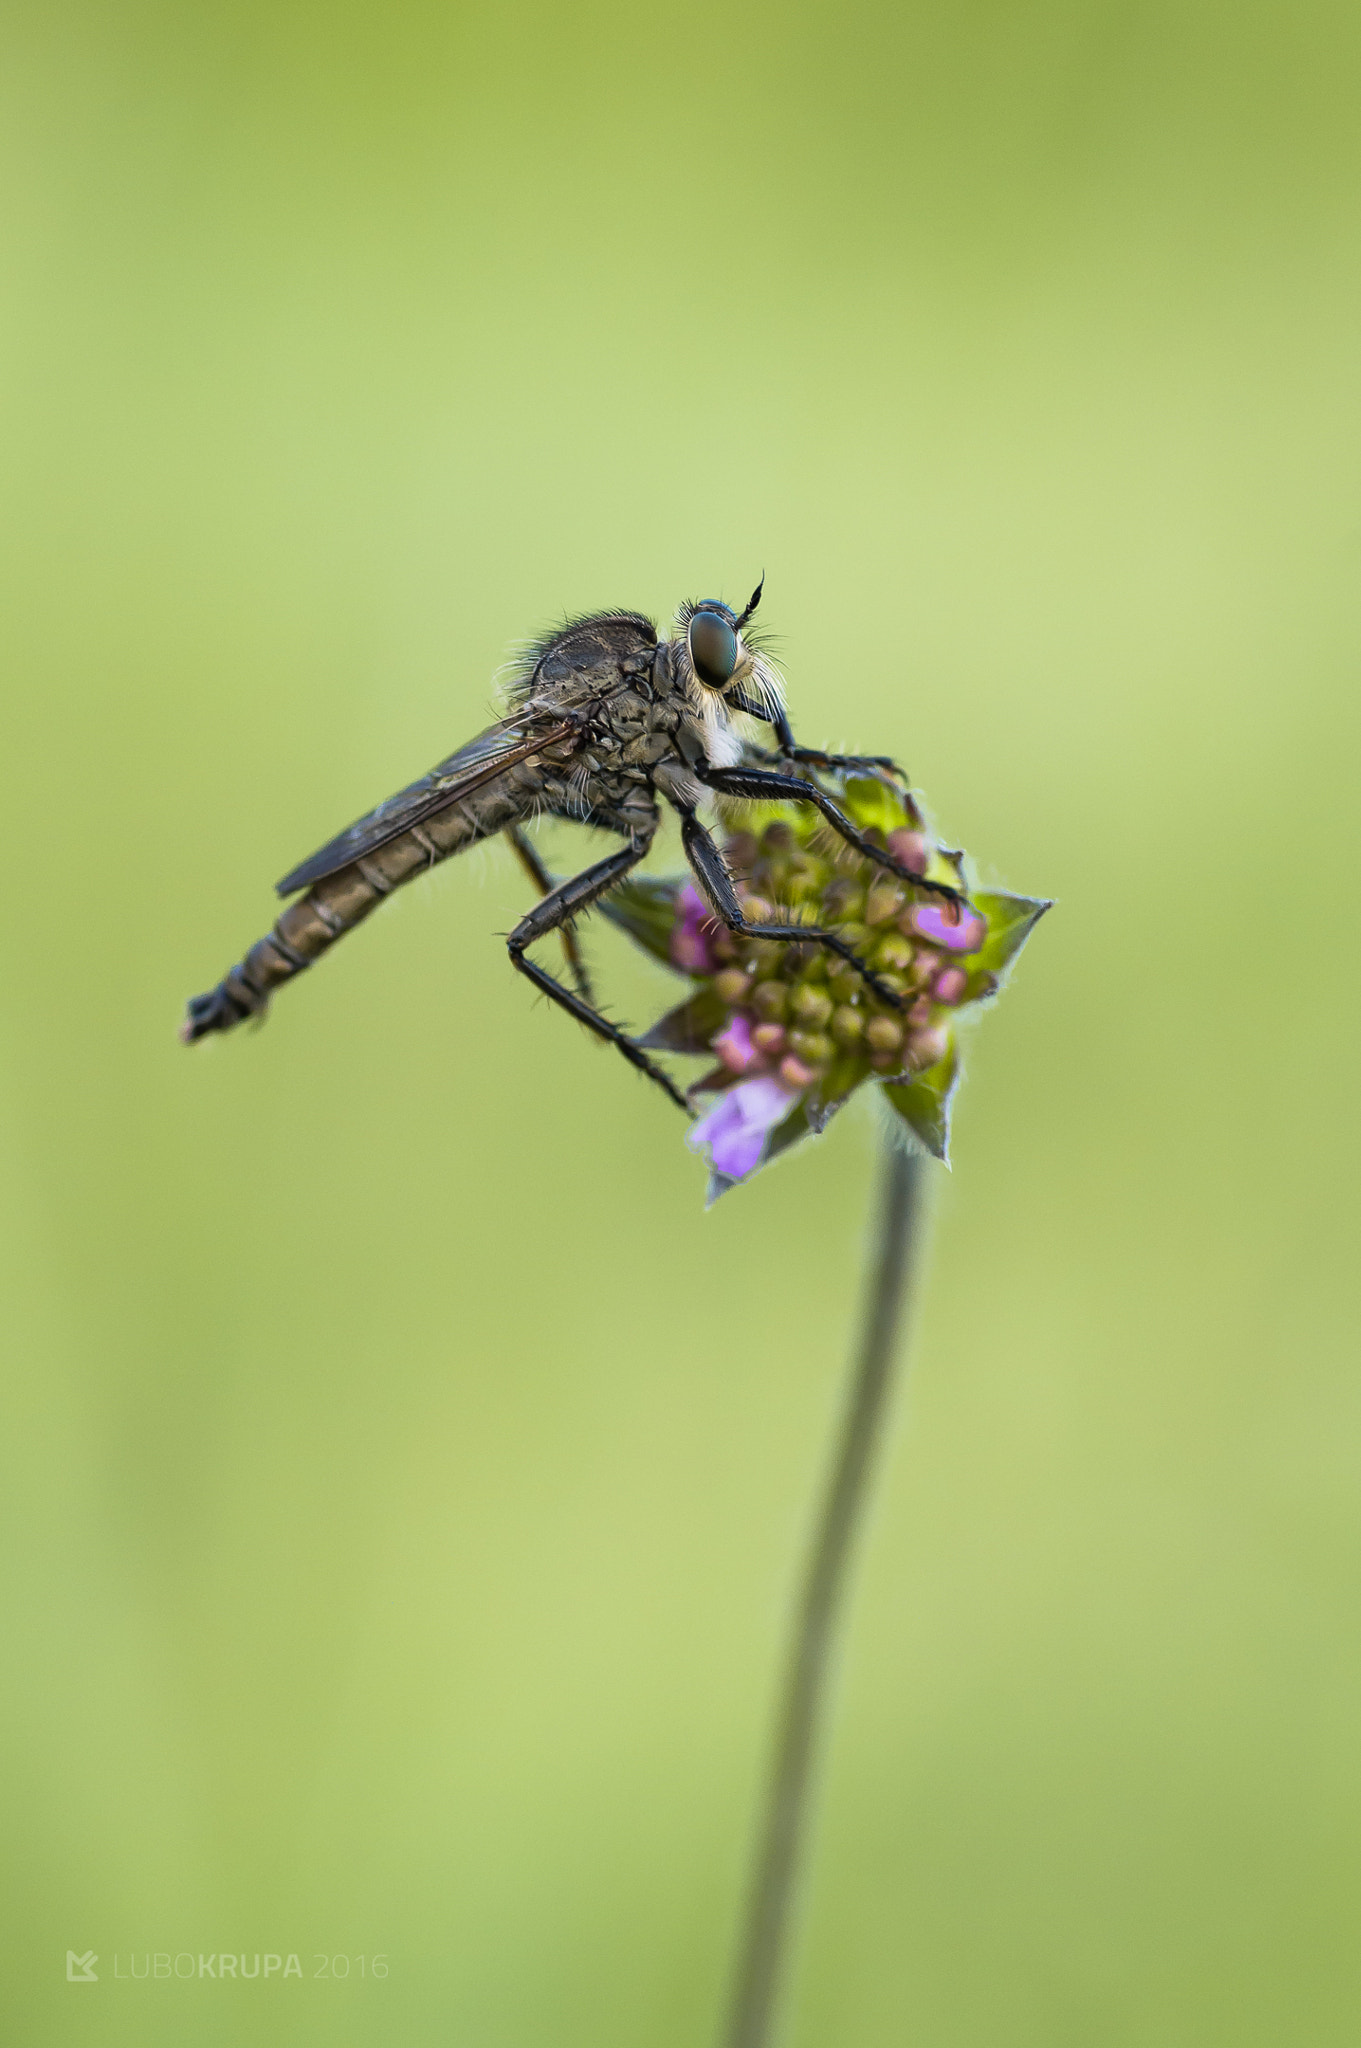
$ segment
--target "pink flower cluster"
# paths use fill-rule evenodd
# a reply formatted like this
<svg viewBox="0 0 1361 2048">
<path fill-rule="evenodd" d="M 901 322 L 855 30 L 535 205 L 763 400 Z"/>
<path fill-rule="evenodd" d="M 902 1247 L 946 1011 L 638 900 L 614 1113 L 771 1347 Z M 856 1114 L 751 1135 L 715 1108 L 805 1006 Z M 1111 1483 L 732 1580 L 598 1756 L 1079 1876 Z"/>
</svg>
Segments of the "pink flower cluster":
<svg viewBox="0 0 1361 2048">
<path fill-rule="evenodd" d="M 837 797 L 870 842 L 858 855 L 830 836 L 812 806 L 793 805 L 725 838 L 724 857 L 748 919 L 758 927 L 773 920 L 835 932 L 842 950 L 728 931 L 691 879 L 638 887 L 628 928 L 693 982 L 689 997 L 655 1025 L 644 1043 L 680 1053 L 712 1056 L 711 1068 L 687 1092 L 712 1101 L 688 1132 L 688 1145 L 709 1157 L 717 1193 L 816 1132 L 866 1083 L 880 1083 L 889 1106 L 929 1151 L 947 1157 L 950 1101 L 960 1073 L 956 1029 L 960 1013 L 991 997 L 1046 903 L 988 889 L 969 902 L 953 894 L 966 888 L 963 857 L 935 843 L 912 796 L 888 777 L 850 772 L 835 777 Z M 892 854 L 897 872 L 868 855 L 876 845 Z"/>
</svg>

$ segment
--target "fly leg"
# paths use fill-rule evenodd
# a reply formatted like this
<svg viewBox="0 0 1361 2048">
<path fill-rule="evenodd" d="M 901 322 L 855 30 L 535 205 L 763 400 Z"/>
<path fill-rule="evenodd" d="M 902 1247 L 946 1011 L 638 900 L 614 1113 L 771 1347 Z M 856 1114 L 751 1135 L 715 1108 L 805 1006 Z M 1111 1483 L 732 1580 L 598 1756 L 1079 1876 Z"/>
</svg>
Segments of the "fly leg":
<svg viewBox="0 0 1361 2048">
<path fill-rule="evenodd" d="M 647 844 L 625 847 L 549 891 L 537 906 L 524 917 L 506 939 L 512 965 L 532 981 L 548 997 L 607 1042 L 614 1044 L 627 1060 L 657 1084 L 689 1116 L 693 1113 L 689 1104 L 666 1072 L 652 1061 L 640 1047 L 587 1000 L 571 991 L 527 956 L 527 948 L 554 930 L 561 931 L 566 923 L 608 891 L 645 856 Z"/>
<path fill-rule="evenodd" d="M 890 757 L 834 754 L 795 746 L 782 749 L 780 758 L 811 766 L 829 769 L 860 770 L 890 776 L 905 788 L 909 785 L 908 773 Z"/>
<path fill-rule="evenodd" d="M 692 812 L 682 815 L 682 838 L 685 852 L 695 873 L 722 920 L 730 929 L 749 937 L 795 943 L 816 942 L 838 955 L 855 969 L 879 999 L 894 1009 L 905 1010 L 910 998 L 894 990 L 871 969 L 838 934 L 824 928 L 794 924 L 756 923 L 748 921 L 717 844 Z"/>
<path fill-rule="evenodd" d="M 516 824 L 506 827 L 505 835 L 522 866 L 542 896 L 548 896 L 554 886 L 550 875 L 533 844 Z M 571 923 L 564 923 L 559 930 L 565 956 L 579 995 L 587 1003 L 594 1004 L 593 990 L 574 927 Z"/>
<path fill-rule="evenodd" d="M 771 710 L 738 692 L 731 699 L 734 708 L 771 724 L 779 744 L 778 759 L 817 767 L 837 769 L 867 769 L 889 774 L 905 787 L 910 782 L 906 772 L 890 757 L 834 754 L 801 747 L 796 743 L 787 715 L 781 710 Z"/>
<path fill-rule="evenodd" d="M 964 892 L 954 886 L 922 877 L 864 836 L 819 785 L 794 775 L 750 767 L 723 768 L 701 767 L 695 771 L 703 782 L 720 794 L 759 801 L 777 798 L 808 803 L 817 808 L 844 841 L 856 849 L 861 855 L 915 887 L 928 890 L 963 911 L 969 902 Z"/>
</svg>

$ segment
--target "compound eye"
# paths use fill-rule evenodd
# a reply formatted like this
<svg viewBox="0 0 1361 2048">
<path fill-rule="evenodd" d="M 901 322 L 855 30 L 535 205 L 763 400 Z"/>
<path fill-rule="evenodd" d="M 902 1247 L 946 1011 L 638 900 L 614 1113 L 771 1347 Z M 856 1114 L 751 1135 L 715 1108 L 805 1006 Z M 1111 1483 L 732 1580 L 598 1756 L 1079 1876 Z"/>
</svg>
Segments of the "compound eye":
<svg viewBox="0 0 1361 2048">
<path fill-rule="evenodd" d="M 709 687 L 721 691 L 731 679 L 737 663 L 738 643 L 736 631 L 730 622 L 712 611 L 699 610 L 691 617 L 688 630 L 689 649 L 695 673 Z"/>
</svg>

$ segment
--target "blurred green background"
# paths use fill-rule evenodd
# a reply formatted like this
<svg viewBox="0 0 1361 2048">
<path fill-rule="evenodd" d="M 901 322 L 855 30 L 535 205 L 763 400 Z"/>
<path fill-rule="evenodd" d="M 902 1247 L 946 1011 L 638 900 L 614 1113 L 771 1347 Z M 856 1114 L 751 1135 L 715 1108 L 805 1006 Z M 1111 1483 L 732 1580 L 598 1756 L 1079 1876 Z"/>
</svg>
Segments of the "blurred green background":
<svg viewBox="0 0 1361 2048">
<path fill-rule="evenodd" d="M 1355 978 L 1339 889 L 1355 820 L 1361 16 L 1338 3 L 743 6 L 14 3 L 0 28 L 4 765 L 3 1115 L 6 2039 L 16 2044 L 453 2043 L 473 2048 L 688 2048 L 711 2041 L 729 1962 L 785 1616 L 840 1388 L 866 1241 L 876 1134 L 860 1118 L 709 1214 L 674 1111 L 515 979 L 499 944 L 526 891 L 499 849 L 442 868 L 282 997 L 266 1030 L 182 1051 L 180 1009 L 266 927 L 284 868 L 480 726 L 507 648 L 569 609 L 745 594 L 761 569 L 801 734 L 898 753 L 988 877 L 1061 900 L 974 1046 L 912 1354 L 855 1596 L 789 2023 L 792 2048 L 1352 2045 L 1361 2006 L 1361 1389 L 1355 1364 Z M 114 1982 L 115 1955 L 297 1950 L 305 1982 Z M 636 1020 L 672 986 L 596 931 L 593 956 Z M 65 1950 L 100 1952 L 98 1985 L 65 1983 Z M 352 1957 L 350 1982 L 314 1981 L 316 1954 Z"/>
</svg>

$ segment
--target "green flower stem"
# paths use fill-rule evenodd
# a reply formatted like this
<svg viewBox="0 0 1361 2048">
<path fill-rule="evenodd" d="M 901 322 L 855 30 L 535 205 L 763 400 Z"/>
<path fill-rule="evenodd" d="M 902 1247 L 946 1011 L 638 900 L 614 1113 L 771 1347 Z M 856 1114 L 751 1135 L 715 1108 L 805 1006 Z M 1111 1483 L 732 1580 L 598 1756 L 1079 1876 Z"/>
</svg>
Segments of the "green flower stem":
<svg viewBox="0 0 1361 2048">
<path fill-rule="evenodd" d="M 863 1337 L 831 1475 L 808 1564 L 783 1686 L 774 1759 L 743 1939 L 724 2037 L 724 2048 L 768 2048 L 789 1945 L 791 1913 L 808 1825 L 812 1775 L 826 1707 L 833 1653 L 844 1606 L 849 1564 L 885 1419 L 898 1351 L 903 1307 L 917 1252 L 925 1160 L 891 1139 L 887 1141 L 878 1248 L 869 1283 Z"/>
</svg>

